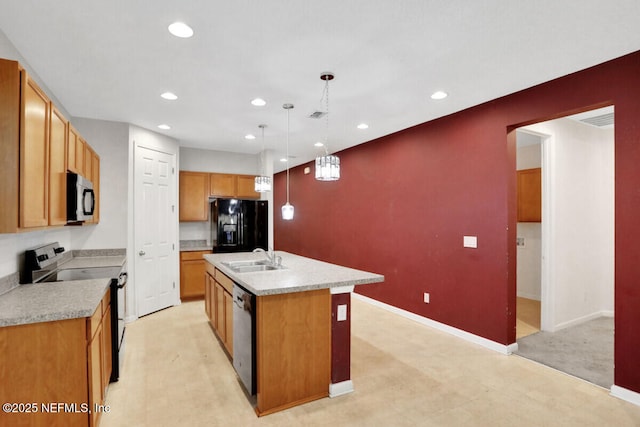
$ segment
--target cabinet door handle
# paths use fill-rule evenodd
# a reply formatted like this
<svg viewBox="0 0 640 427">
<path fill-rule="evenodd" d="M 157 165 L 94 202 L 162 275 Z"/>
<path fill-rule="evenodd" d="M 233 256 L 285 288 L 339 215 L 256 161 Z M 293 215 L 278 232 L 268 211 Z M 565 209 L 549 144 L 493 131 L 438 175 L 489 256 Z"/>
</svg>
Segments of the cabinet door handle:
<svg viewBox="0 0 640 427">
<path fill-rule="evenodd" d="M 143 256 L 147 253 L 143 250 L 140 250 L 139 252 L 139 256 Z"/>
</svg>

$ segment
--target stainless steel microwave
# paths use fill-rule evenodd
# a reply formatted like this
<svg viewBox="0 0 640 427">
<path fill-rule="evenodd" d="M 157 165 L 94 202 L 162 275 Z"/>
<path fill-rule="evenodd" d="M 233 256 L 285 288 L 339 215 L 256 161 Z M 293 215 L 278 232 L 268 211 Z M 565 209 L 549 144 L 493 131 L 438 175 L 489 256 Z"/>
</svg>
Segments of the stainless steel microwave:
<svg viewBox="0 0 640 427">
<path fill-rule="evenodd" d="M 95 196 L 92 182 L 82 176 L 68 171 L 67 176 L 67 222 L 79 222 L 92 220 L 95 206 Z"/>
</svg>

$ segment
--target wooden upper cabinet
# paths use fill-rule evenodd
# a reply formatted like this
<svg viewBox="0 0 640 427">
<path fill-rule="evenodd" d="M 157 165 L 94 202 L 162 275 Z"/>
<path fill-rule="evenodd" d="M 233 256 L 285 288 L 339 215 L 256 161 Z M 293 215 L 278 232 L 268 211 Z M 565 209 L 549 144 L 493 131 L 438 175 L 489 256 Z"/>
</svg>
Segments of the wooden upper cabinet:
<svg viewBox="0 0 640 427">
<path fill-rule="evenodd" d="M 93 174 L 92 170 L 93 156 L 94 152 L 90 146 L 84 142 L 84 152 L 83 165 L 84 163 L 83 172 L 84 170 L 83 176 L 92 181 Z"/>
<path fill-rule="evenodd" d="M 541 195 L 542 191 L 541 186 L 541 168 L 517 170 L 517 189 L 518 193 L 517 198 L 518 202 L 517 219 L 518 222 L 541 222 Z"/>
<path fill-rule="evenodd" d="M 236 175 L 231 174 L 211 173 L 210 176 L 210 191 L 209 195 L 219 197 L 236 197 L 237 188 L 237 184 Z"/>
<path fill-rule="evenodd" d="M 66 225 L 67 215 L 66 194 L 67 196 L 66 182 L 67 160 L 66 155 L 67 151 L 68 123 L 62 114 L 51 103 L 50 118 L 49 159 L 49 225 Z"/>
<path fill-rule="evenodd" d="M 181 171 L 179 177 L 180 181 L 179 186 L 179 221 L 208 221 L 209 207 L 208 199 L 209 195 L 209 173 Z"/>
<path fill-rule="evenodd" d="M 91 180 L 93 184 L 95 202 L 94 211 L 92 222 L 97 224 L 100 219 L 100 157 L 92 150 L 92 173 Z"/>
<path fill-rule="evenodd" d="M 255 192 L 255 176 L 251 175 L 223 174 L 219 173 L 210 173 L 210 196 L 215 197 L 233 197 L 243 199 L 259 199 L 261 195 L 257 192 Z"/>
<path fill-rule="evenodd" d="M 237 175 L 237 197 L 243 199 L 259 199 L 261 194 L 255 191 L 255 176 L 251 175 Z"/>
<path fill-rule="evenodd" d="M 78 168 L 76 157 L 76 148 L 78 141 L 79 136 L 78 133 L 73 126 L 69 122 L 68 127 L 68 132 L 67 155 L 67 169 L 72 172 L 79 173 L 80 168 Z"/>
<path fill-rule="evenodd" d="M 25 228 L 47 226 L 49 222 L 48 194 L 49 190 L 49 136 L 50 100 L 31 78 L 23 71 L 22 78 L 20 153 L 20 227 Z"/>
</svg>

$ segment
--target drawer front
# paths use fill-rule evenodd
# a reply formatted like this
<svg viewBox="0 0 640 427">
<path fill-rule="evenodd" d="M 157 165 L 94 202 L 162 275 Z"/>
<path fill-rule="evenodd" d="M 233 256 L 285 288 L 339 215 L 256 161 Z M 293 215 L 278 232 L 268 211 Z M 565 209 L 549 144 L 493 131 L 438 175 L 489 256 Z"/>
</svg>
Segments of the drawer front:
<svg viewBox="0 0 640 427">
<path fill-rule="evenodd" d="M 223 273 L 220 270 L 216 269 L 215 272 L 215 280 L 219 283 L 231 294 L 233 294 L 233 281 Z"/>
<path fill-rule="evenodd" d="M 182 251 L 181 253 L 180 251 L 181 260 L 201 260 L 203 259 L 203 255 L 213 253 L 210 251 Z"/>
</svg>

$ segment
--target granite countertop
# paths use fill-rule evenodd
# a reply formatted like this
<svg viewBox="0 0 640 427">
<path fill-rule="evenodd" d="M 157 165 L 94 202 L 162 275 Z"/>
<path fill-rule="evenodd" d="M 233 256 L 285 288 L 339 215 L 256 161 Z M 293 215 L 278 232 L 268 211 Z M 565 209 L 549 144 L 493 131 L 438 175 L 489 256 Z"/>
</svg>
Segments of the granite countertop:
<svg viewBox="0 0 640 427">
<path fill-rule="evenodd" d="M 281 251 L 276 251 L 276 255 L 281 256 L 283 269 L 255 272 L 236 273 L 223 263 L 231 261 L 266 260 L 265 253 L 246 252 L 204 255 L 205 260 L 211 263 L 235 282 L 258 296 L 298 292 L 319 289 L 369 284 L 383 282 L 384 276 L 377 274 L 345 267 L 316 260 Z"/>
<path fill-rule="evenodd" d="M 206 240 L 180 240 L 180 251 L 184 252 L 185 251 L 211 251 L 213 246 L 207 244 Z"/>
<path fill-rule="evenodd" d="M 23 284 L 0 297 L 0 327 L 87 317 L 91 316 L 104 296 L 110 284 L 110 279 L 95 279 L 91 280 L 71 281 L 36 284 Z"/>
<path fill-rule="evenodd" d="M 69 281 L 19 285 L 8 292 L 0 295 L 0 327 L 33 323 L 61 320 L 91 316 L 102 299 L 110 284 L 110 278 L 85 280 Z M 60 265 L 59 268 L 121 267 L 126 260 L 126 255 L 99 255 L 97 256 L 88 256 L 74 257 Z"/>
</svg>

